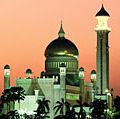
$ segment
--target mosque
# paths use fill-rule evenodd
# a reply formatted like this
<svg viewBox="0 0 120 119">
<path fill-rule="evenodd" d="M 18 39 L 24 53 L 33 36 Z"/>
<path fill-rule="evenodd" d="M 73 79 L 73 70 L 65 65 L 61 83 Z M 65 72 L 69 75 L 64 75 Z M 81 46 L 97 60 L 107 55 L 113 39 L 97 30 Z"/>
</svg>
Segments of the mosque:
<svg viewBox="0 0 120 119">
<path fill-rule="evenodd" d="M 96 62 L 96 71 L 94 70 L 91 71 L 90 82 L 85 82 L 84 79 L 84 68 L 82 67 L 78 68 L 78 62 L 79 52 L 76 46 L 72 41 L 73 40 L 68 40 L 65 36 L 65 34 L 62 23 L 60 29 L 58 33 L 58 38 L 52 41 L 47 47 L 44 54 L 46 59 L 45 62 L 45 71 L 41 73 L 40 77 L 36 78 L 32 76 L 32 70 L 27 68 L 26 73 L 26 77 L 22 79 L 20 78 L 16 78 L 16 84 L 17 86 L 21 86 L 25 89 L 26 95 L 26 96 L 25 100 L 21 102 L 21 107 L 19 111 L 22 113 L 32 113 L 37 107 L 36 100 L 44 97 L 49 100 L 50 100 L 50 119 L 53 119 L 54 115 L 54 111 L 53 108 L 55 105 L 56 101 L 61 101 L 61 98 L 63 98 L 67 101 L 71 103 L 72 105 L 76 103 L 76 100 L 81 100 L 82 103 L 88 103 L 92 102 L 95 98 L 99 98 L 106 99 L 106 90 L 109 90 L 109 54 L 108 35 L 111 30 L 108 26 L 108 20 L 110 16 L 106 10 L 104 9 L 103 4 L 102 6 L 98 13 L 96 14 L 97 24 L 94 30 L 96 31 L 97 35 L 97 41 Z M 11 66 L 7 65 L 4 68 L 4 89 L 6 89 L 10 87 L 10 67 Z M 19 109 L 17 104 L 16 102 L 15 109 Z"/>
</svg>

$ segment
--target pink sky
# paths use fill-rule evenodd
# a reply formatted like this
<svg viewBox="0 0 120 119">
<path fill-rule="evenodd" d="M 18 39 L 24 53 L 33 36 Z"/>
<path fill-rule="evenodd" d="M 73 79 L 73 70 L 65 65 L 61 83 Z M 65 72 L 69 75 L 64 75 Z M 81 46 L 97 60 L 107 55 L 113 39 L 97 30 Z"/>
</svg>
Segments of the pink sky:
<svg viewBox="0 0 120 119">
<path fill-rule="evenodd" d="M 104 6 L 111 16 L 109 22 L 109 26 L 113 29 L 109 35 L 110 57 L 110 84 L 111 88 L 114 88 L 116 94 L 120 94 L 120 85 L 119 81 L 120 73 L 120 45 L 119 47 L 120 41 L 120 12 L 119 14 L 120 9 L 119 4 L 120 6 L 120 0 L 1 0 L 0 3 L 0 78 L 1 82 L 0 86 L 2 91 L 3 85 L 3 68 L 5 64 L 9 64 L 11 67 L 11 84 L 14 85 L 15 83 L 15 77 L 24 77 L 26 68 L 31 68 L 34 76 L 39 76 L 40 72 L 44 69 L 44 64 L 45 60 L 44 53 L 45 49 L 50 42 L 56 38 L 60 27 L 60 22 L 62 18 L 64 30 L 66 34 L 66 38 L 70 39 L 78 47 L 80 56 L 79 57 L 79 67 L 83 66 L 85 69 L 85 80 L 89 82 L 90 74 L 91 70 L 96 68 L 96 33 L 94 30 L 96 23 L 95 15 L 100 9 L 103 2 Z"/>
</svg>

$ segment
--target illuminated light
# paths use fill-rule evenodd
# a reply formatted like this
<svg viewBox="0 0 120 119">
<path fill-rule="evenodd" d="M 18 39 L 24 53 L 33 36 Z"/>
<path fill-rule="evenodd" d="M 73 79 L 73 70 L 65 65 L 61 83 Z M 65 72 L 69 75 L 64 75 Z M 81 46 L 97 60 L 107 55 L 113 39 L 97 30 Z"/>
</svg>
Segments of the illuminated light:
<svg viewBox="0 0 120 119">
<path fill-rule="evenodd" d="M 64 53 L 67 54 L 69 52 L 65 50 Z"/>
<path fill-rule="evenodd" d="M 111 93 L 107 93 L 108 96 L 112 96 Z"/>
<path fill-rule="evenodd" d="M 4 76 L 9 76 L 10 74 L 10 69 L 4 69 Z"/>
<path fill-rule="evenodd" d="M 109 18 L 109 16 L 97 16 L 96 18 L 98 22 L 95 29 L 96 31 L 99 30 L 106 30 L 111 31 L 111 28 L 108 27 L 108 23 L 107 22 Z"/>
<path fill-rule="evenodd" d="M 59 52 L 58 55 L 64 55 L 66 53 L 63 52 Z"/>
<path fill-rule="evenodd" d="M 79 94 L 66 93 L 66 99 L 75 100 L 79 100 Z"/>
<path fill-rule="evenodd" d="M 105 93 L 108 93 L 110 91 L 107 89 L 105 89 Z"/>
<path fill-rule="evenodd" d="M 75 56 L 72 54 L 68 54 L 68 56 Z"/>
<path fill-rule="evenodd" d="M 96 74 L 92 74 L 92 72 L 90 78 L 92 82 L 96 81 Z"/>
</svg>

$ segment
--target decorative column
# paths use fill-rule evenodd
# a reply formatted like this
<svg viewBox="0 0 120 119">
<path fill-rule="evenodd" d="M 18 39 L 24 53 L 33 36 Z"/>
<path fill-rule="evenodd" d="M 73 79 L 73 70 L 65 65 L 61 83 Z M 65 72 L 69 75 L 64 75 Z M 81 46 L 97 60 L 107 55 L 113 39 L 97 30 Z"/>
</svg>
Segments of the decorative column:
<svg viewBox="0 0 120 119">
<path fill-rule="evenodd" d="M 9 89 L 10 87 L 10 66 L 9 65 L 5 65 L 4 68 L 4 89 Z"/>
</svg>

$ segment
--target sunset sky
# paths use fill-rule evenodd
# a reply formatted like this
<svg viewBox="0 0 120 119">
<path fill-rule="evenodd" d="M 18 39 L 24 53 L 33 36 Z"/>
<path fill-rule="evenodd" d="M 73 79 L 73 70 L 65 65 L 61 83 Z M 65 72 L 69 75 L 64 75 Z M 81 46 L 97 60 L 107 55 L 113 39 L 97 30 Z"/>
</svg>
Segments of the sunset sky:
<svg viewBox="0 0 120 119">
<path fill-rule="evenodd" d="M 5 64 L 9 64 L 11 68 L 11 85 L 15 85 L 15 77 L 25 77 L 25 71 L 27 68 L 31 68 L 33 72 L 33 76 L 39 76 L 40 72 L 44 70 L 44 64 L 45 60 L 44 53 L 45 49 L 49 43 L 53 40 L 58 37 L 58 33 L 60 26 L 61 20 L 63 21 L 63 25 L 65 33 L 66 33 L 65 37 L 71 40 L 76 45 L 79 50 L 79 67 L 85 67 L 85 81 L 89 81 L 90 77 L 90 73 L 92 69 L 96 69 L 96 33 L 94 30 L 96 23 L 95 15 L 100 9 L 103 3 L 105 8 L 109 13 L 111 17 L 109 21 L 109 26 L 112 30 L 109 35 L 110 57 L 110 87 L 114 89 L 115 94 L 120 94 L 120 0 L 0 0 L 0 88 L 1 92 L 3 88 L 3 68 Z"/>
</svg>

